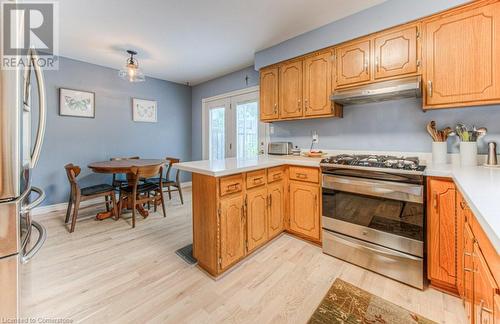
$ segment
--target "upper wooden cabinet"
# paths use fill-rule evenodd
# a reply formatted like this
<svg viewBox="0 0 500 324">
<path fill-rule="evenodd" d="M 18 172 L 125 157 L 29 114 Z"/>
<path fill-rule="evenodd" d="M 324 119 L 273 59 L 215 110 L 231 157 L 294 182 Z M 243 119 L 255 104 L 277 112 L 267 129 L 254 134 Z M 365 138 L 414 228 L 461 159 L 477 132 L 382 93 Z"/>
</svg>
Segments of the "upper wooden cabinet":
<svg viewBox="0 0 500 324">
<path fill-rule="evenodd" d="M 331 50 L 326 52 L 304 58 L 304 89 L 303 93 L 304 101 L 304 116 L 311 116 L 326 115 L 332 113 L 332 104 L 330 100 L 330 96 L 332 92 L 332 67 L 333 63 Z"/>
<path fill-rule="evenodd" d="M 371 79 L 370 59 L 371 57 L 371 42 L 369 38 L 364 40 L 356 40 L 337 47 L 337 80 L 336 84 L 339 86 L 345 86 L 367 81 Z"/>
<path fill-rule="evenodd" d="M 415 24 L 401 29 L 390 30 L 379 35 L 374 38 L 374 59 L 375 63 L 374 76 L 376 80 L 384 78 L 416 73 L 418 69 L 418 50 L 417 46 L 418 28 Z"/>
<path fill-rule="evenodd" d="M 500 101 L 500 2 L 482 1 L 479 7 L 466 7 L 428 19 L 423 25 L 425 35 L 423 63 L 425 70 L 424 76 L 425 86 L 425 108 L 439 108 L 487 104 Z"/>
<path fill-rule="evenodd" d="M 285 64 L 280 67 L 279 90 L 279 116 L 282 118 L 286 118 L 301 117 L 303 114 L 303 100 L 302 102 L 303 94 L 303 61 L 299 60 Z"/>
<path fill-rule="evenodd" d="M 260 117 L 262 121 L 277 119 L 279 116 L 278 108 L 279 94 L 279 70 L 276 66 L 271 68 L 267 68 L 260 71 Z"/>
<path fill-rule="evenodd" d="M 432 284 L 441 288 L 452 292 L 456 292 L 457 267 L 456 256 L 457 234 L 456 235 L 457 223 L 455 211 L 456 207 L 456 192 L 454 183 L 451 181 L 436 179 L 428 179 L 428 206 L 427 210 L 428 238 L 428 276 Z"/>
</svg>

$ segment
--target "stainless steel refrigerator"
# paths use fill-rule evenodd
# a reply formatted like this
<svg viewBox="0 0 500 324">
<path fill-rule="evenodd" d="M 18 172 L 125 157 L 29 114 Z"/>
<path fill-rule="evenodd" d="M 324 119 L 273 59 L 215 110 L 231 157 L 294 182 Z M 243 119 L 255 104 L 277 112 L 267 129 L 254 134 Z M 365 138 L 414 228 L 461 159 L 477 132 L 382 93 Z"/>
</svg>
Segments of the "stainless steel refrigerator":
<svg viewBox="0 0 500 324">
<path fill-rule="evenodd" d="M 20 280 L 20 268 L 23 263 L 29 262 L 42 246 L 46 237 L 46 231 L 41 225 L 31 219 L 31 210 L 43 201 L 45 194 L 42 190 L 31 185 L 31 176 L 40 156 L 46 124 L 46 111 L 44 81 L 41 68 L 36 63 L 38 58 L 35 51 L 30 51 L 27 60 L 30 64 L 26 68 L 14 70 L 0 69 L 0 152 L 1 156 L 0 165 L 0 320 L 19 318 Z M 32 89 L 38 98 L 36 107 L 31 105 Z M 32 131 L 32 113 L 37 109 L 38 120 L 33 121 L 33 135 Z M 32 134 L 34 141 L 32 145 Z"/>
</svg>

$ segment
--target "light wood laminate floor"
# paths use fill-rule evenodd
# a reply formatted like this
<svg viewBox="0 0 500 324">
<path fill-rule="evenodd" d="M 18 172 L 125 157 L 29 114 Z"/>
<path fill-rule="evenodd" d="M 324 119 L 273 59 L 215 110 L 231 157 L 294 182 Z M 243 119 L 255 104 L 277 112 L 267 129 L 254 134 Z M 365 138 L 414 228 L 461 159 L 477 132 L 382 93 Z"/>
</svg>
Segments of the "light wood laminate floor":
<svg viewBox="0 0 500 324">
<path fill-rule="evenodd" d="M 187 189 L 185 205 L 181 206 L 176 193 L 173 200 L 167 203 L 167 218 L 156 212 L 146 219 L 140 217 L 135 230 L 130 227 L 129 213 L 124 216 L 128 219 L 96 221 L 90 216 L 95 216 L 96 208 L 90 207 L 82 210 L 81 215 L 91 217 L 77 222 L 76 232 L 70 235 L 63 223 L 64 212 L 35 216 L 48 230 L 48 240 L 38 255 L 22 269 L 22 316 L 34 317 L 67 318 L 77 322 L 100 323 L 217 323 L 221 322 L 240 323 L 306 323 L 309 318 L 333 282 L 338 277 L 387 300 L 441 323 L 464 323 L 464 310 L 459 299 L 429 288 L 423 292 L 323 254 L 320 248 L 287 235 L 279 237 L 250 257 L 235 269 L 218 281 L 214 281 L 194 266 L 188 265 L 174 254 L 175 250 L 191 242 L 191 192 Z"/>
</svg>

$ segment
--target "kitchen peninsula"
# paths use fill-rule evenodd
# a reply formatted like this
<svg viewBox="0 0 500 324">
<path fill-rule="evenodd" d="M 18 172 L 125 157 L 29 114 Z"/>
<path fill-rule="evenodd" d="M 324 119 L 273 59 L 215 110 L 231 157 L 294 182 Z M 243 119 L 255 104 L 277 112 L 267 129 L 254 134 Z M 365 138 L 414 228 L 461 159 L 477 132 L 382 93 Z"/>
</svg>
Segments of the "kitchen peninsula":
<svg viewBox="0 0 500 324">
<path fill-rule="evenodd" d="M 211 161 L 207 160 L 181 163 L 175 166 L 180 170 L 192 172 L 193 200 L 193 253 L 200 267 L 214 277 L 219 276 L 250 254 L 280 234 L 286 232 L 316 244 L 322 245 L 321 216 L 322 204 L 320 158 L 281 156 L 264 156 L 245 160 L 233 158 Z M 479 167 L 462 168 L 449 165 L 427 165 L 424 174 L 429 179 L 443 179 L 455 186 L 465 201 L 456 208 L 467 206 L 470 210 L 476 225 L 481 231 L 494 256 L 500 254 L 500 222 L 495 207 L 500 199 L 499 187 L 500 171 Z M 495 266 L 500 264 L 496 261 L 490 263 Z M 433 190 L 431 182 L 428 191 Z M 426 201 L 433 201 L 434 196 Z M 456 229 L 461 228 L 455 223 Z"/>
</svg>

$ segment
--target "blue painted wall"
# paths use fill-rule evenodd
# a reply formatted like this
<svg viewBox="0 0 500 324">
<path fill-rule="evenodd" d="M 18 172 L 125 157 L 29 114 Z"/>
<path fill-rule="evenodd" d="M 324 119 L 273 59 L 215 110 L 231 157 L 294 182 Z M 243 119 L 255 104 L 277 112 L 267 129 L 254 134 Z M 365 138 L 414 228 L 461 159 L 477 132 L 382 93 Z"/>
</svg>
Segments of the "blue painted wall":
<svg viewBox="0 0 500 324">
<path fill-rule="evenodd" d="M 82 166 L 81 184 L 86 185 L 109 181 L 109 176 L 93 174 L 86 166 L 91 162 L 106 160 L 114 156 L 127 156 L 138 155 L 144 158 L 162 158 L 168 156 L 174 156 L 186 160 L 191 160 L 191 88 L 180 84 L 149 78 L 143 83 L 133 84 L 118 78 L 116 70 L 61 57 L 58 71 L 45 71 L 48 110 L 46 135 L 40 161 L 34 172 L 34 185 L 43 187 L 48 195 L 44 204 L 53 204 L 67 201 L 69 186 L 64 170 L 64 165 L 70 162 Z M 59 87 L 95 92 L 95 119 L 59 116 Z M 158 123 L 137 123 L 132 121 L 132 97 L 157 100 L 158 104 Z M 189 180 L 190 174 L 184 174 L 183 181 Z"/>
<path fill-rule="evenodd" d="M 202 99 L 207 98 L 232 91 L 238 90 L 257 85 L 259 84 L 259 74 L 253 67 L 249 67 L 203 83 L 193 87 L 192 90 L 192 160 L 198 160 L 202 159 Z M 248 85 L 245 79 L 248 75 Z"/>
<path fill-rule="evenodd" d="M 467 2 L 466 0 L 389 0 L 379 5 L 372 7 L 360 12 L 285 41 L 272 47 L 260 51 L 255 54 L 255 69 L 258 70 L 262 67 L 272 64 L 323 48 L 388 28 L 433 14 Z"/>
</svg>

